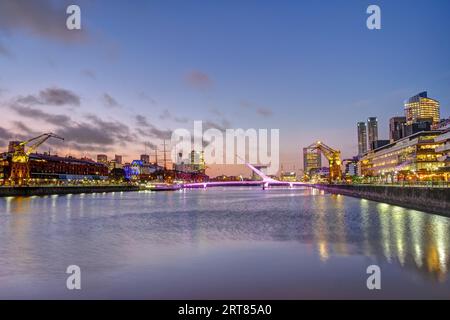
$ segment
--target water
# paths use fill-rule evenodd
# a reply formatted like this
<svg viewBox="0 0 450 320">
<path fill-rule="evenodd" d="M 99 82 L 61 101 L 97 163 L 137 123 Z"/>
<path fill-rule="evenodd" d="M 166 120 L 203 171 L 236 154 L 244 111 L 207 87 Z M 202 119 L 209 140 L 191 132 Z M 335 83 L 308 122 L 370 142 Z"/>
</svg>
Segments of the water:
<svg viewBox="0 0 450 320">
<path fill-rule="evenodd" d="M 191 190 L 153 193 L 148 192 L 94 194 L 0 199 L 0 298 L 42 299 L 119 298 L 151 298 L 184 299 L 205 298 L 242 299 L 363 298 L 450 298 L 449 261 L 450 219 L 386 204 L 348 197 L 326 194 L 313 189 L 273 189 L 264 191 L 257 188 L 213 188 L 205 190 Z M 381 267 L 381 291 L 369 291 L 366 286 L 366 267 L 375 263 Z M 81 267 L 82 290 L 66 290 L 66 267 L 74 264 Z"/>
</svg>

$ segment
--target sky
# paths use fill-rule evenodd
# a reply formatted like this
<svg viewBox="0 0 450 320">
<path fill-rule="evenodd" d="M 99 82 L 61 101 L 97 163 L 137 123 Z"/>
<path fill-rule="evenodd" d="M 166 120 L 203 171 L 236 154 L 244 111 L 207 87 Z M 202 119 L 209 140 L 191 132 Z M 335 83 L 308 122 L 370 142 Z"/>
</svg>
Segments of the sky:
<svg viewBox="0 0 450 320">
<path fill-rule="evenodd" d="M 388 138 L 389 117 L 403 115 L 403 100 L 425 90 L 441 103 L 441 118 L 450 117 L 450 0 L 373 1 L 351 0 L 298 1 L 238 0 L 147 1 L 93 0 L 72 1 L 32 0 L 0 0 L 0 151 L 12 139 L 24 139 L 49 131 L 64 137 L 66 141 L 49 140 L 40 151 L 49 148 L 60 155 L 88 156 L 95 159 L 97 153 L 122 154 L 128 162 L 156 146 L 176 128 L 193 129 L 193 120 L 201 120 L 207 128 L 280 129 L 280 161 L 286 171 L 302 167 L 302 148 L 318 140 L 342 151 L 343 159 L 357 154 L 356 123 L 372 116 L 379 117 L 379 139 Z M 81 7 L 82 30 L 66 29 L 66 8 L 71 3 Z M 366 27 L 367 7 L 376 3 L 381 9 L 381 30 L 370 30 Z M 212 167 L 208 170 L 210 175 L 248 173 L 243 167 Z"/>
</svg>

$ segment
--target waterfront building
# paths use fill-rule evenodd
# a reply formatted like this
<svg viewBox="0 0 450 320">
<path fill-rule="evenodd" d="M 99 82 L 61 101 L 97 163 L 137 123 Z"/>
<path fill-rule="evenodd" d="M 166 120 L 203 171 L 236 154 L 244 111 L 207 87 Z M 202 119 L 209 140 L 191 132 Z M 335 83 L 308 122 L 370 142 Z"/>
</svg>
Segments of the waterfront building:
<svg viewBox="0 0 450 320">
<path fill-rule="evenodd" d="M 370 151 L 371 150 L 373 150 L 374 142 L 378 140 L 378 121 L 376 117 L 369 117 L 367 121 L 368 142 L 368 143 Z"/>
<path fill-rule="evenodd" d="M 350 159 L 344 159 L 343 162 L 345 168 L 344 171 L 344 176 L 346 177 L 350 177 L 357 176 L 358 174 L 358 163 L 359 159 L 358 156 L 356 156 Z"/>
<path fill-rule="evenodd" d="M 164 170 L 164 168 L 155 164 L 147 163 L 140 160 L 133 160 L 131 163 L 124 165 L 123 169 L 125 173 L 125 178 L 129 180 L 139 180 L 143 181 L 148 180 L 155 180 L 155 173 L 160 172 Z"/>
<path fill-rule="evenodd" d="M 450 121 L 444 122 L 440 129 L 442 130 L 442 134 L 441 134 L 435 138 L 435 142 L 439 144 L 435 150 L 436 153 L 442 155 L 437 160 L 444 164 L 439 170 L 445 177 L 448 182 L 450 179 Z"/>
<path fill-rule="evenodd" d="M 371 150 L 374 150 L 379 148 L 390 143 L 390 140 L 376 140 L 371 143 Z"/>
<path fill-rule="evenodd" d="M 108 167 L 104 164 L 96 162 L 90 159 L 79 159 L 72 157 L 62 157 L 55 155 L 32 153 L 34 154 L 30 154 L 28 163 L 30 171 L 31 184 L 41 184 L 49 181 L 58 182 L 63 182 L 93 180 L 102 180 L 107 179 L 108 173 Z M 2 182 L 7 184 L 11 173 L 11 166 L 12 154 L 7 152 L 7 153 L 0 154 L 0 177 L 3 181 Z"/>
<path fill-rule="evenodd" d="M 398 117 L 392 117 L 389 121 L 389 136 L 390 142 L 394 142 L 404 137 L 403 134 L 403 125 L 406 124 L 406 117 L 400 117 L 396 116 Z"/>
<path fill-rule="evenodd" d="M 358 142 L 358 155 L 361 156 L 367 152 L 367 130 L 366 123 L 364 122 L 358 122 L 357 126 Z"/>
<path fill-rule="evenodd" d="M 416 133 L 423 131 L 430 131 L 432 126 L 432 120 L 431 118 L 429 119 L 423 119 L 419 121 L 409 124 L 404 124 L 403 127 L 402 135 L 405 137 L 409 136 Z"/>
<path fill-rule="evenodd" d="M 436 100 L 428 97 L 427 93 L 428 92 L 424 91 L 412 97 L 405 101 L 404 106 L 405 115 L 407 124 L 410 124 L 421 121 L 421 119 L 432 119 L 432 123 L 435 124 L 440 121 L 440 103 Z"/>
<path fill-rule="evenodd" d="M 297 180 L 297 175 L 295 171 L 292 171 L 288 172 L 282 172 L 280 176 L 280 180 L 282 181 L 291 182 L 296 182 Z"/>
<path fill-rule="evenodd" d="M 438 147 L 444 144 L 444 143 L 435 139 L 442 134 L 442 131 L 422 131 L 376 149 L 369 152 L 360 159 L 361 175 L 365 177 L 376 177 L 376 180 L 390 182 L 398 180 L 412 179 L 416 180 L 423 179 L 442 179 L 438 172 L 445 164 L 440 159 L 443 154 Z"/>
<path fill-rule="evenodd" d="M 304 175 L 311 176 L 311 171 L 322 167 L 321 154 L 320 150 L 308 147 L 304 147 L 306 148 L 303 148 L 303 157 Z"/>
<path fill-rule="evenodd" d="M 98 154 L 97 157 L 97 162 L 106 164 L 108 163 L 108 159 L 107 155 L 103 154 Z"/>
</svg>

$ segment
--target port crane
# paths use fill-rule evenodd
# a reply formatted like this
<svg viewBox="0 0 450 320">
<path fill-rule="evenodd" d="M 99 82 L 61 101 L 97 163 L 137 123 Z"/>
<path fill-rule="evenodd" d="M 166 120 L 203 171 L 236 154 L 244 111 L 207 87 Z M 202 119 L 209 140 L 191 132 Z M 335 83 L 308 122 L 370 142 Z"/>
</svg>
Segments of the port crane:
<svg viewBox="0 0 450 320">
<path fill-rule="evenodd" d="M 342 163 L 340 155 L 340 151 L 332 148 L 320 141 L 316 141 L 318 142 L 312 144 L 308 148 L 312 150 L 319 150 L 327 159 L 329 163 L 329 183 L 339 181 L 342 179 L 341 163 Z"/>
<path fill-rule="evenodd" d="M 29 180 L 30 178 L 29 156 L 37 150 L 37 148 L 50 138 L 55 138 L 60 140 L 64 140 L 64 139 L 52 133 L 45 133 L 33 138 L 28 140 L 22 141 L 14 145 L 14 150 L 12 155 L 11 164 L 11 171 L 10 178 L 11 182 L 15 185 L 20 185 L 24 184 L 24 182 Z M 27 150 L 24 149 L 28 146 Z M 30 145 L 28 144 L 33 143 Z"/>
</svg>

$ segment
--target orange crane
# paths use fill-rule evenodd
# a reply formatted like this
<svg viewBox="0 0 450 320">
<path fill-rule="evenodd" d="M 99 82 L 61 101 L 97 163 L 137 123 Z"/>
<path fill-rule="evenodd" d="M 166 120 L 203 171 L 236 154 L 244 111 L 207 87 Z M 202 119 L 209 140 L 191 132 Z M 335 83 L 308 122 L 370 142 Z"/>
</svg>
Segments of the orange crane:
<svg viewBox="0 0 450 320">
<path fill-rule="evenodd" d="M 342 179 L 341 163 L 342 163 L 340 156 L 340 151 L 332 148 L 328 146 L 320 141 L 319 141 L 307 147 L 313 150 L 315 149 L 320 151 L 327 159 L 329 163 L 329 183 L 339 181 Z"/>
<path fill-rule="evenodd" d="M 36 151 L 38 147 L 50 138 L 54 138 L 64 140 L 64 139 L 52 133 L 45 133 L 43 134 L 28 140 L 17 143 L 14 147 L 14 151 L 12 156 L 11 165 L 11 171 L 10 178 L 11 182 L 15 185 L 21 185 L 25 183 L 30 179 L 30 175 L 29 158 L 30 154 Z M 31 145 L 27 147 L 29 148 L 25 151 L 25 146 L 32 142 L 35 142 Z"/>
</svg>

